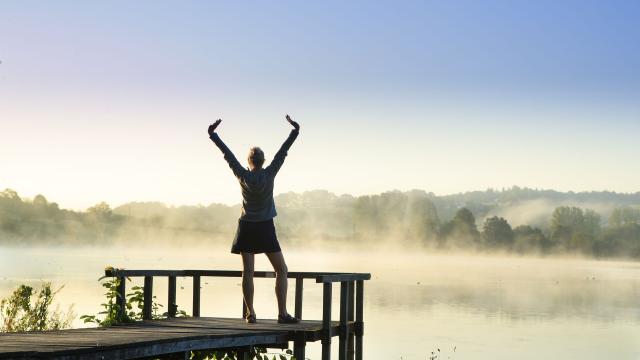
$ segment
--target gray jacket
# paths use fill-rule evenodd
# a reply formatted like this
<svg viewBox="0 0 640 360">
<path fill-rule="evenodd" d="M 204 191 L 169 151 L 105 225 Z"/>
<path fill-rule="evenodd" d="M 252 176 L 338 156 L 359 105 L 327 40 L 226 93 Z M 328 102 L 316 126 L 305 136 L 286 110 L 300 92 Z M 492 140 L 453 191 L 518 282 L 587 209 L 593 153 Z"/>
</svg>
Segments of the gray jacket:
<svg viewBox="0 0 640 360">
<path fill-rule="evenodd" d="M 231 151 L 215 132 L 210 138 L 222 152 L 234 175 L 238 178 L 241 188 L 243 200 L 242 207 L 241 220 L 254 222 L 263 221 L 271 219 L 277 215 L 273 196 L 274 180 L 276 175 L 283 163 L 289 149 L 299 134 L 299 130 L 292 130 L 288 137 L 274 157 L 270 165 L 257 171 L 251 171 L 241 165 Z"/>
</svg>

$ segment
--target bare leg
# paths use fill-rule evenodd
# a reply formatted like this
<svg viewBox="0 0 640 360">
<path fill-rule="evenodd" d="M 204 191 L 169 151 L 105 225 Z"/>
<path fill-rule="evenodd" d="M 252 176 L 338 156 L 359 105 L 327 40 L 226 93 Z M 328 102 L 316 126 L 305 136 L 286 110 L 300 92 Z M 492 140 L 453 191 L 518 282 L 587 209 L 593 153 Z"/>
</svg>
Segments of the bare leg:
<svg viewBox="0 0 640 360">
<path fill-rule="evenodd" d="M 248 314 L 245 314 L 245 316 L 250 315 L 255 315 L 255 311 L 253 306 L 254 290 L 254 284 L 253 280 L 254 274 L 254 254 L 250 253 L 241 253 L 243 265 L 242 280 L 242 288 L 244 300 L 247 307 Z"/>
<path fill-rule="evenodd" d="M 286 306 L 287 290 L 288 285 L 287 281 L 287 277 L 288 269 L 285 262 L 282 252 L 276 252 L 272 253 L 266 253 L 267 256 L 273 267 L 276 274 L 276 279 L 275 292 L 276 294 L 279 312 L 279 315 L 284 316 L 288 315 Z"/>
</svg>

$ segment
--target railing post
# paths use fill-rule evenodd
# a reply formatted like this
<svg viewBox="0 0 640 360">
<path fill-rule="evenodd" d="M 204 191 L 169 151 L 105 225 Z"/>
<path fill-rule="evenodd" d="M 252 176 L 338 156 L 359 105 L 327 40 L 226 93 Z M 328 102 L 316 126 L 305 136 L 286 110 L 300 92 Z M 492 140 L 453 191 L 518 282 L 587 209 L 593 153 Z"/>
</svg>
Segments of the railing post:
<svg viewBox="0 0 640 360">
<path fill-rule="evenodd" d="M 303 290 L 303 277 L 297 275 L 295 285 L 295 317 L 302 320 L 302 312 Z M 296 338 L 294 341 L 294 358 L 305 360 L 305 352 L 306 342 L 303 335 L 301 339 Z"/>
<path fill-rule="evenodd" d="M 347 318 L 348 322 L 354 322 L 354 311 L 355 281 L 348 281 L 348 311 Z M 347 338 L 347 360 L 354 360 L 355 350 L 355 339 L 354 332 L 350 331 Z"/>
<path fill-rule="evenodd" d="M 296 277 L 295 286 L 295 317 L 299 319 L 302 319 L 302 313 L 303 291 L 303 279 L 300 275 Z"/>
<path fill-rule="evenodd" d="M 194 274 L 193 279 L 193 317 L 200 317 L 200 280 L 201 280 L 200 276 Z"/>
<path fill-rule="evenodd" d="M 117 277 L 118 282 L 117 291 L 117 297 L 116 302 L 118 306 L 117 313 L 117 321 L 123 321 L 126 313 L 126 278 L 122 276 Z"/>
<path fill-rule="evenodd" d="M 363 279 L 356 281 L 356 324 L 355 322 L 356 341 L 355 346 L 356 344 L 355 354 L 356 360 L 363 360 L 363 333 L 364 329 L 363 318 L 363 304 L 364 288 L 363 290 L 364 283 Z"/>
<path fill-rule="evenodd" d="M 349 335 L 347 317 L 348 319 L 348 311 L 349 287 L 347 281 L 340 282 L 341 287 L 340 292 L 340 322 L 339 345 L 339 360 L 347 360 L 347 340 Z"/>
<path fill-rule="evenodd" d="M 321 342 L 322 344 L 322 360 L 330 360 L 331 354 L 331 311 L 332 289 L 332 283 L 328 282 L 323 284 L 323 333 Z"/>
<path fill-rule="evenodd" d="M 153 295 L 153 276 L 144 276 L 143 300 L 143 320 L 148 320 L 152 319 Z"/>
<path fill-rule="evenodd" d="M 172 318 L 176 316 L 177 311 L 176 296 L 176 277 L 174 276 L 169 276 L 168 279 L 168 317 Z"/>
</svg>

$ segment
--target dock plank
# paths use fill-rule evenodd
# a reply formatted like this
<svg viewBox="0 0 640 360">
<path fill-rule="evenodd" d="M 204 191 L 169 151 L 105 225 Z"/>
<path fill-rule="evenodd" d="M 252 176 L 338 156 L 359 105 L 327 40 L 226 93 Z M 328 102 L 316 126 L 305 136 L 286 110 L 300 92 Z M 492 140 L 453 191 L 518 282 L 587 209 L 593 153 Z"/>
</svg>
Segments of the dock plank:
<svg viewBox="0 0 640 360">
<path fill-rule="evenodd" d="M 103 328 L 89 328 L 40 332 L 0 334 L 0 359 L 53 359 L 57 360 L 132 359 L 195 350 L 249 346 L 250 345 L 275 345 L 293 341 L 301 335 L 308 341 L 317 341 L 322 336 L 322 321 L 302 321 L 297 324 L 278 324 L 276 320 L 261 319 L 255 324 L 246 324 L 245 319 L 200 317 L 198 318 L 174 318 L 159 320 L 151 320 Z M 338 334 L 339 322 L 332 322 L 332 337 Z"/>
</svg>

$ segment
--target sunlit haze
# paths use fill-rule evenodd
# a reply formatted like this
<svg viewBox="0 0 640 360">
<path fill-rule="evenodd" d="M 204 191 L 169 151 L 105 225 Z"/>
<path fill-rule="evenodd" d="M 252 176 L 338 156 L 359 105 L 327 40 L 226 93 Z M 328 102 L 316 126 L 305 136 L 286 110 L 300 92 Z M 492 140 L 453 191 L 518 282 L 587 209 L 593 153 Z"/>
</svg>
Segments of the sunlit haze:
<svg viewBox="0 0 640 360">
<path fill-rule="evenodd" d="M 565 191 L 606 190 L 636 193 L 640 179 L 637 139 L 640 132 L 640 35 L 638 2 L 538 1 L 534 2 L 418 1 L 399 2 L 339 1 L 305 2 L 52 2 L 2 1 L 0 9 L 0 189 L 11 188 L 30 198 L 41 192 L 64 207 L 83 209 L 103 200 L 115 205 L 130 201 L 156 200 L 172 204 L 239 203 L 239 188 L 219 151 L 206 136 L 206 125 L 222 117 L 219 134 L 244 164 L 250 145 L 262 146 L 269 160 L 290 132 L 284 116 L 288 113 L 303 126 L 276 183 L 276 193 L 320 189 L 357 195 L 418 188 L 440 194 L 516 185 Z"/>
</svg>

